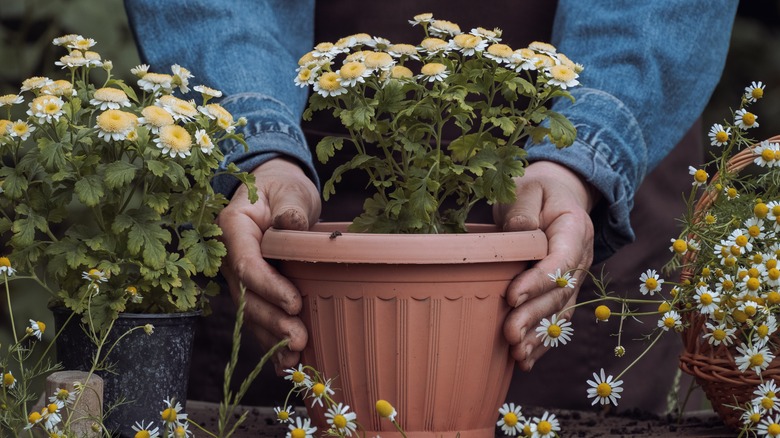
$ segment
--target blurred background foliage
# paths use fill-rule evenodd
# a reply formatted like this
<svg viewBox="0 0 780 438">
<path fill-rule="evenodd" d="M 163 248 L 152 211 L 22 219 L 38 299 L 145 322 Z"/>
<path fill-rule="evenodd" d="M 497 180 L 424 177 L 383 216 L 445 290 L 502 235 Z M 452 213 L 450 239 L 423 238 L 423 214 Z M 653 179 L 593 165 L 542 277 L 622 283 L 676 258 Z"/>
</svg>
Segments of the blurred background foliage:
<svg viewBox="0 0 780 438">
<path fill-rule="evenodd" d="M 114 75 L 127 81 L 131 80 L 129 69 L 140 63 L 131 32 L 128 27 L 122 0 L 0 0 L 0 94 L 17 93 L 23 79 L 33 76 L 60 76 L 54 73 L 58 68 L 53 64 L 64 52 L 50 43 L 54 37 L 74 33 L 95 39 L 99 43 L 93 48 L 105 58 L 113 61 Z M 737 105 L 745 87 L 753 81 L 762 81 L 766 86 L 766 98 L 754 107 L 760 127 L 752 133 L 757 140 L 780 133 L 780 32 L 780 0 L 751 0 L 741 2 L 723 77 L 703 115 L 703 132 L 705 136 L 711 125 L 730 117 L 729 109 Z M 32 284 L 20 282 L 14 286 L 15 302 L 15 312 L 17 325 L 26 324 L 29 319 L 41 320 L 53 327 L 52 315 L 43 307 L 49 297 Z M 0 349 L 4 350 L 11 339 L 4 296 L 0 303 Z M 696 59 L 691 59 L 689 74 L 696 74 Z M 45 340 L 51 342 L 54 330 L 48 330 Z"/>
</svg>

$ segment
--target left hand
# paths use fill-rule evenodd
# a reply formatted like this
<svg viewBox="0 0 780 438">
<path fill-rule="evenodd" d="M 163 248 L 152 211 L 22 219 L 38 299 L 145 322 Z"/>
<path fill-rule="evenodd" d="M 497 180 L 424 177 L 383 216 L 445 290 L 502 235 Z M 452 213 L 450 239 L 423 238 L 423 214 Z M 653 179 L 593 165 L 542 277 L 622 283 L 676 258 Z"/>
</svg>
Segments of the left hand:
<svg viewBox="0 0 780 438">
<path fill-rule="evenodd" d="M 580 285 L 593 260 L 593 248 L 594 230 L 589 213 L 598 198 L 598 193 L 577 174 L 564 166 L 553 162 L 540 161 L 532 163 L 526 168 L 525 175 L 515 180 L 517 187 L 517 200 L 512 204 L 494 206 L 494 216 L 496 223 L 506 231 L 541 229 L 548 238 L 548 255 L 515 278 L 507 289 L 507 301 L 513 308 L 505 321 L 504 334 L 511 346 L 511 352 L 522 370 L 530 371 L 533 365 L 546 351 L 541 338 L 536 336 L 535 330 L 542 318 L 548 318 L 575 303 Z M 576 283 L 574 288 L 558 288 L 548 275 L 555 273 L 559 268 L 563 274 L 571 270 Z M 569 321 L 573 311 L 569 310 L 562 316 Z"/>
</svg>

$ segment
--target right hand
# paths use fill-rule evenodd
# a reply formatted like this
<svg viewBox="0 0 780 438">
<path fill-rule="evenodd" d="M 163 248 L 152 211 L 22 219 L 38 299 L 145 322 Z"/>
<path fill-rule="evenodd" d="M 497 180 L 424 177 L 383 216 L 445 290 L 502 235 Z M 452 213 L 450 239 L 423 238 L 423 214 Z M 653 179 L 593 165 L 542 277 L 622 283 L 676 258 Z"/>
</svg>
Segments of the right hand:
<svg viewBox="0 0 780 438">
<path fill-rule="evenodd" d="M 301 296 L 292 283 L 264 260 L 260 246 L 264 232 L 270 227 L 283 229 L 306 230 L 319 219 L 321 208 L 320 195 L 315 185 L 297 164 L 284 158 L 275 158 L 259 166 L 253 172 L 259 200 L 253 204 L 249 201 L 246 187 L 241 184 L 229 203 L 218 216 L 217 221 L 223 232 L 222 240 L 227 247 L 227 254 L 221 269 L 233 298 L 237 303 L 241 283 L 246 287 L 246 301 L 245 316 L 248 326 L 264 348 L 268 349 L 283 339 L 290 339 L 286 349 L 281 349 L 273 358 L 277 373 L 281 374 L 284 369 L 296 366 L 300 361 L 300 353 L 306 345 L 308 337 L 305 327 L 298 315 L 302 306 Z"/>
</svg>

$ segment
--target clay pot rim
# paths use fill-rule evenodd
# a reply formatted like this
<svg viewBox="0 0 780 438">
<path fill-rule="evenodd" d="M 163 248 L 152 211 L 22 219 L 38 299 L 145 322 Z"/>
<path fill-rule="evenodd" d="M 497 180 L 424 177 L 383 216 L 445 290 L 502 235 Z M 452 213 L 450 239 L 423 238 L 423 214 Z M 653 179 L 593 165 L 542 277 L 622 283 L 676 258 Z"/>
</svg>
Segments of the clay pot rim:
<svg viewBox="0 0 780 438">
<path fill-rule="evenodd" d="M 509 232 L 500 231 L 497 226 L 490 224 L 468 224 L 469 233 L 455 234 L 382 234 L 346 232 L 348 222 L 317 223 L 308 231 L 279 230 L 272 228 L 265 232 L 262 240 L 261 249 L 264 258 L 279 260 L 317 262 L 383 264 L 461 264 L 539 260 L 547 256 L 547 240 L 545 234 L 540 230 Z"/>
</svg>

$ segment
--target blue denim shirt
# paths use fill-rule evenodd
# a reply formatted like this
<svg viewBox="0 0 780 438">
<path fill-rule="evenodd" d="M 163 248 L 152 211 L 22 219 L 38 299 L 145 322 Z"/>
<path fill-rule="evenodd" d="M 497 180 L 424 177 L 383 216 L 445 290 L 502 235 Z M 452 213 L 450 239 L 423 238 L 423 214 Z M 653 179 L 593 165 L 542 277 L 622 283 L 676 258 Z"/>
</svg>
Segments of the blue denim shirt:
<svg viewBox="0 0 780 438">
<path fill-rule="evenodd" d="M 567 165 L 600 191 L 603 198 L 591 213 L 595 228 L 595 260 L 602 260 L 634 238 L 629 220 L 634 194 L 646 174 L 668 153 L 701 114 L 723 72 L 737 0 L 666 0 L 662 1 L 610 0 L 559 0 L 551 42 L 569 57 L 586 66 L 579 79 L 583 85 L 572 90 L 576 103 L 560 100 L 553 107 L 568 117 L 579 130 L 575 144 L 562 151 L 547 143 L 527 145 L 529 161 L 548 160 Z M 158 70 L 177 63 L 191 69 L 197 82 L 222 90 L 226 96 L 221 102 L 235 117 L 245 116 L 249 122 L 243 131 L 250 149 L 246 153 L 240 145 L 226 152 L 227 159 L 248 171 L 276 156 L 296 158 L 313 180 L 318 183 L 311 153 L 298 123 L 306 102 L 306 90 L 296 87 L 293 82 L 298 58 L 313 47 L 314 0 L 283 1 L 233 0 L 124 0 L 143 58 Z M 217 189 L 230 194 L 238 183 L 228 179 L 216 181 Z"/>
</svg>

